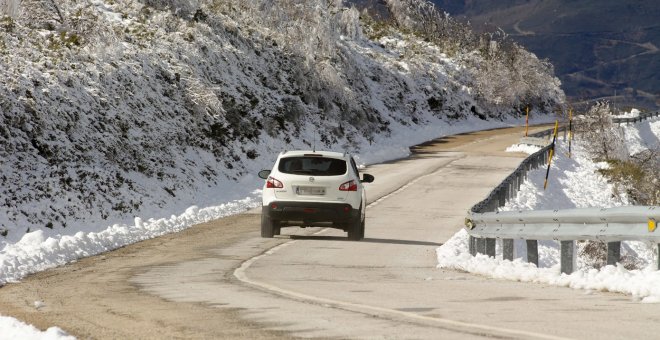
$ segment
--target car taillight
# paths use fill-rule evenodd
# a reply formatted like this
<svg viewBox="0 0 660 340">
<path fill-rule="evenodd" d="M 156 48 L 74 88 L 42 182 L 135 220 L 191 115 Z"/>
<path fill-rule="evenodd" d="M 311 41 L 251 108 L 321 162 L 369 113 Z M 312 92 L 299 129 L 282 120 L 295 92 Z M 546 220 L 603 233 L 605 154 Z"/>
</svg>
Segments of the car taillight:
<svg viewBox="0 0 660 340">
<path fill-rule="evenodd" d="M 269 188 L 282 188 L 284 187 L 282 182 L 272 177 L 268 177 L 266 187 Z"/>
<path fill-rule="evenodd" d="M 352 180 L 351 180 L 340 185 L 339 190 L 342 191 L 357 191 L 357 185 L 356 181 Z"/>
</svg>

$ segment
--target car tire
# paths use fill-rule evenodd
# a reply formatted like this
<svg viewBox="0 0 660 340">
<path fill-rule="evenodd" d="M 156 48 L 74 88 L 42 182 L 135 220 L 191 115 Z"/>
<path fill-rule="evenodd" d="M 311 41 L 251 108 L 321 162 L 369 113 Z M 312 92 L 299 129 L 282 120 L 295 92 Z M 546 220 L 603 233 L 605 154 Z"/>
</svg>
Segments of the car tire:
<svg viewBox="0 0 660 340">
<path fill-rule="evenodd" d="M 272 221 L 273 227 L 273 235 L 280 235 L 281 233 L 281 226 L 280 226 L 278 221 Z"/>
<path fill-rule="evenodd" d="M 358 214 L 357 218 L 349 223 L 348 228 L 348 238 L 349 240 L 358 241 L 362 239 L 364 234 L 364 225 L 362 220 L 361 219 L 361 213 L 358 213 Z"/>
<path fill-rule="evenodd" d="M 365 220 L 362 220 L 361 225 L 360 240 L 364 239 L 365 235 L 365 223 L 366 217 Z"/>
<path fill-rule="evenodd" d="M 265 215 L 262 214 L 261 221 L 261 237 L 266 238 L 273 238 L 274 234 L 274 225 L 272 220 Z"/>
</svg>

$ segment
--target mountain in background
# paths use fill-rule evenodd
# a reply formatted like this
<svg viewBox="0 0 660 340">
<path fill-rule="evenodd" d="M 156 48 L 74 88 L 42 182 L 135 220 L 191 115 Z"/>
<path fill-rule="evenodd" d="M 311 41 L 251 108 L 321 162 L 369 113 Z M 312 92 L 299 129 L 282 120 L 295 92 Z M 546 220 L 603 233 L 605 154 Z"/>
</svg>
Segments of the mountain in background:
<svg viewBox="0 0 660 340">
<path fill-rule="evenodd" d="M 596 99 L 608 99 L 616 106 L 634 105 L 651 109 L 660 107 L 660 23 L 660 3 L 655 0 L 633 0 L 629 1 L 609 0 L 476 0 L 431 0 L 438 6 L 455 17 L 469 20 L 476 31 L 492 32 L 500 28 L 539 57 L 549 59 L 562 82 L 562 86 L 570 100 L 577 102 Z"/>
</svg>

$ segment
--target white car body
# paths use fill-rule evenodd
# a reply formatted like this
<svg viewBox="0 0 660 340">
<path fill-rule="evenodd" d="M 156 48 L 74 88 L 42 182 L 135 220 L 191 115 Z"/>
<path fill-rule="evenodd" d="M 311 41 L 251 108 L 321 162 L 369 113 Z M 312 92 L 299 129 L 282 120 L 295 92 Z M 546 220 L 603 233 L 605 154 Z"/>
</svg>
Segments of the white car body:
<svg viewBox="0 0 660 340">
<path fill-rule="evenodd" d="M 262 211 L 262 236 L 269 237 L 278 235 L 282 226 L 324 226 L 338 228 L 349 232 L 349 239 L 363 239 L 366 204 L 366 191 L 362 182 L 373 182 L 373 176 L 365 174 L 364 179 L 360 179 L 358 168 L 354 160 L 349 154 L 325 151 L 286 151 L 279 154 L 272 170 L 263 170 L 259 176 L 267 180 L 263 188 Z"/>
</svg>

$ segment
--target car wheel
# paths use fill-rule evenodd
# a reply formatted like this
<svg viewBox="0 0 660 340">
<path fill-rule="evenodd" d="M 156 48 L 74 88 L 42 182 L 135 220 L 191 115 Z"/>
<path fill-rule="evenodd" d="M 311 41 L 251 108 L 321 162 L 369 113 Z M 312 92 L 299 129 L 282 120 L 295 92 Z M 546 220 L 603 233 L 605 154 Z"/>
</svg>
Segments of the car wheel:
<svg viewBox="0 0 660 340">
<path fill-rule="evenodd" d="M 273 221 L 265 215 L 262 214 L 261 221 L 261 237 L 266 238 L 272 238 L 274 235 L 274 228 Z"/>
<path fill-rule="evenodd" d="M 281 224 L 280 226 L 279 221 L 272 221 L 273 227 L 273 235 L 280 235 L 281 233 Z"/>
<path fill-rule="evenodd" d="M 361 220 L 361 213 L 359 213 L 356 219 L 350 222 L 348 228 L 348 237 L 350 240 L 357 241 L 361 240 L 363 237 L 363 224 Z"/>
</svg>

